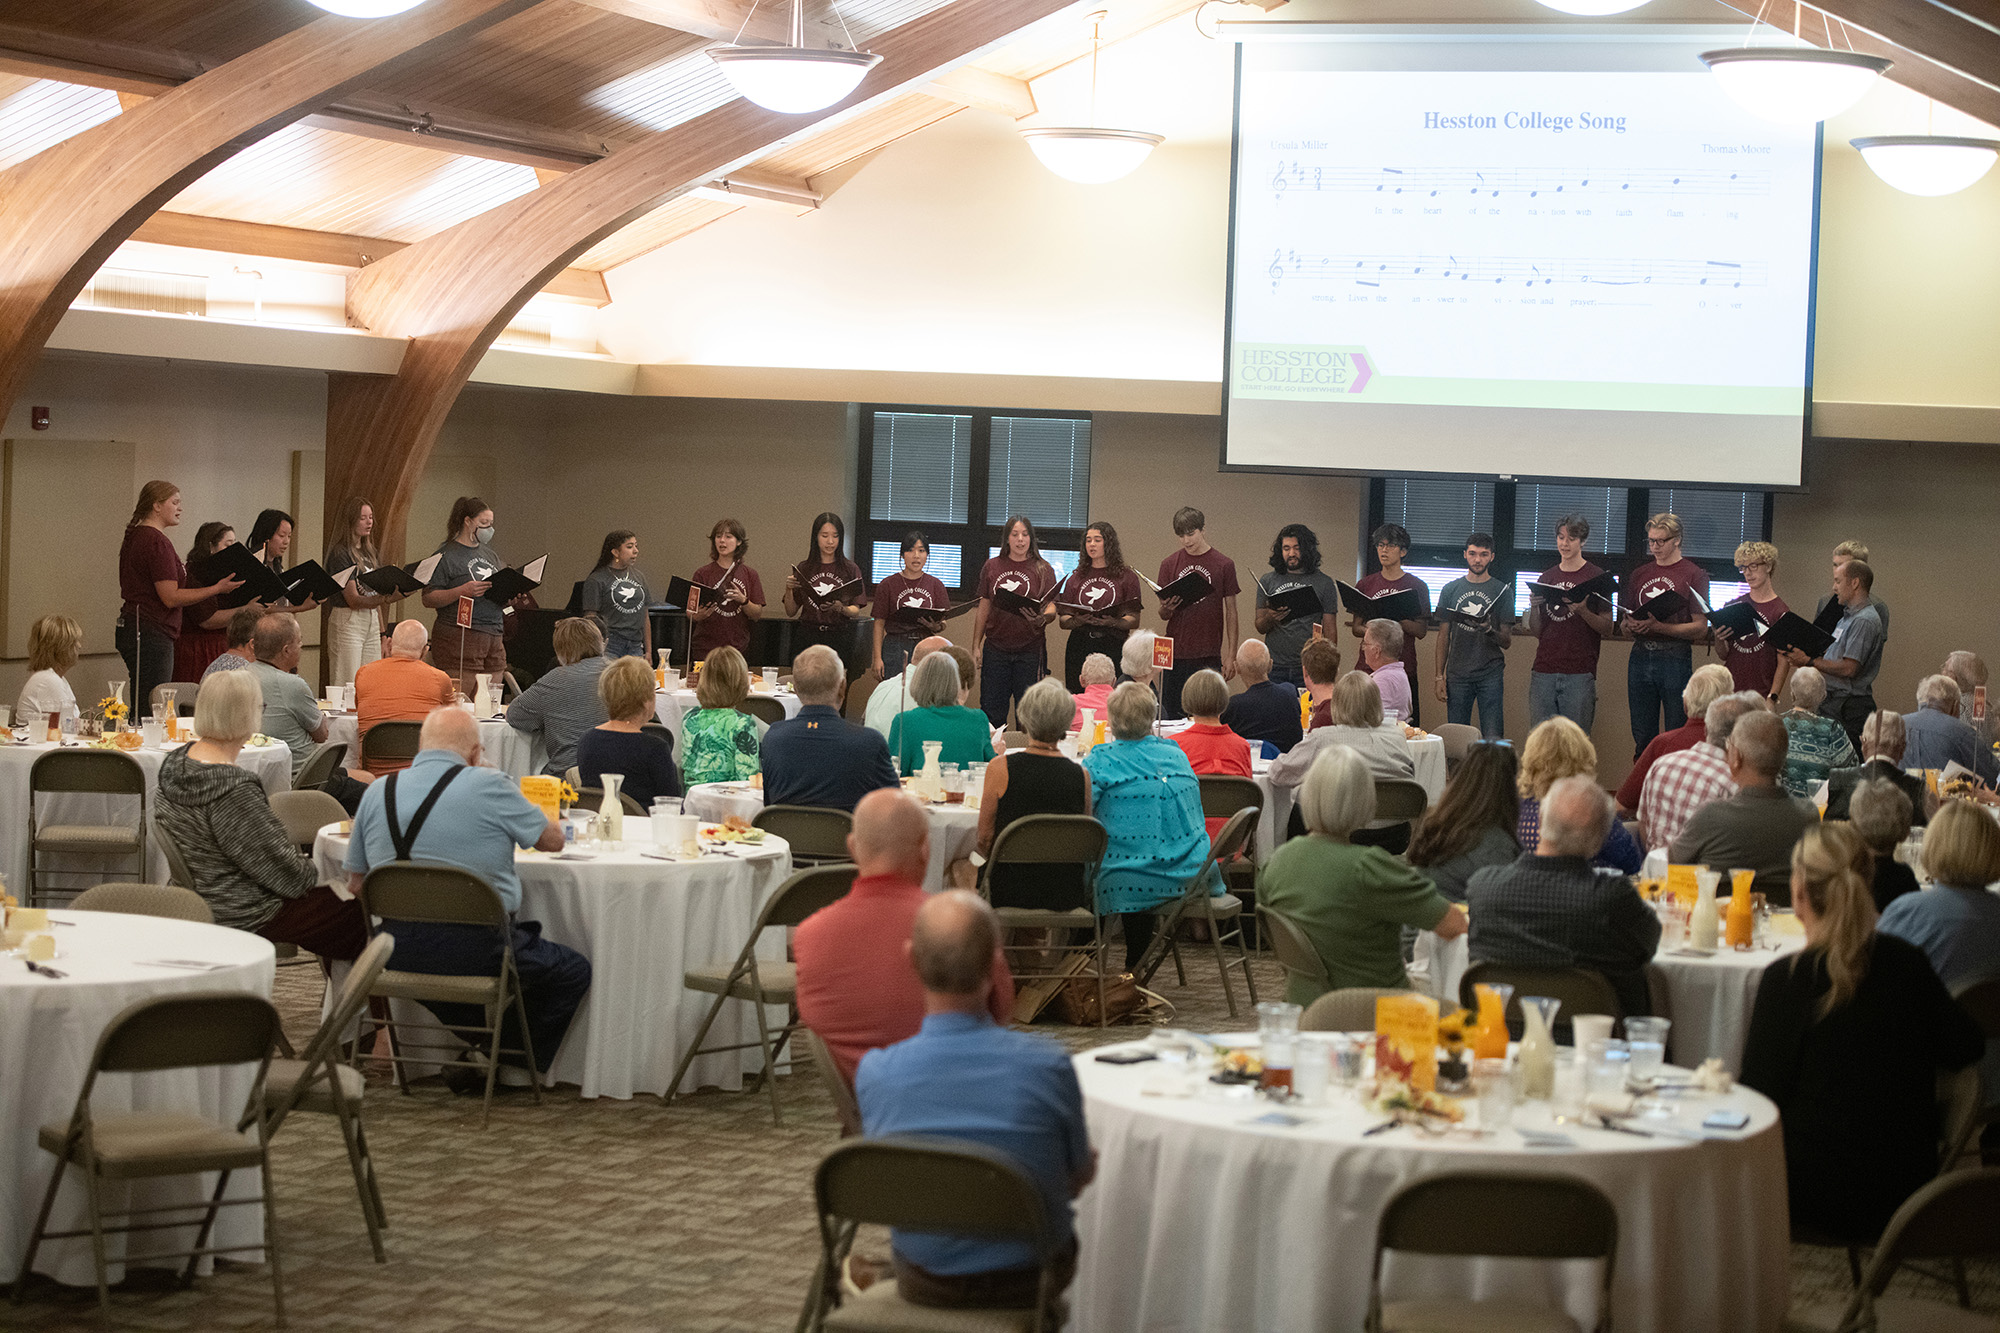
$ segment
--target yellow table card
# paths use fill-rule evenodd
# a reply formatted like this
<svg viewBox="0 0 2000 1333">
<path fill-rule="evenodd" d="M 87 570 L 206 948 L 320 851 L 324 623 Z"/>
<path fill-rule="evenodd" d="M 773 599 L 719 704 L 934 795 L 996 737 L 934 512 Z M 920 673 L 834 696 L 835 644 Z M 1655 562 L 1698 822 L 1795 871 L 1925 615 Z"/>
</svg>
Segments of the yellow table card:
<svg viewBox="0 0 2000 1333">
<path fill-rule="evenodd" d="M 1378 1079 L 1400 1081 L 1419 1091 L 1434 1091 L 1436 1082 L 1439 1005 L 1435 999 L 1415 993 L 1378 997 L 1376 1009 L 1377 1071 Z"/>
<path fill-rule="evenodd" d="M 1670 864 L 1668 868 L 1667 887 L 1682 903 L 1691 912 L 1699 895 L 1697 876 L 1700 867 L 1693 865 L 1676 865 Z"/>
</svg>

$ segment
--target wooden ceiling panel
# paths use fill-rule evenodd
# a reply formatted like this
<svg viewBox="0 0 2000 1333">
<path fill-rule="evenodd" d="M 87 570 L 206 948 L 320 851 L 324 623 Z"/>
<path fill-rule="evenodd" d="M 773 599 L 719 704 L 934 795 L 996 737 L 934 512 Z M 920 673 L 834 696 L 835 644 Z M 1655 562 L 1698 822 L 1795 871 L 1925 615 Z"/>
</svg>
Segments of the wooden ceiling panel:
<svg viewBox="0 0 2000 1333">
<path fill-rule="evenodd" d="M 669 202 L 616 233 L 574 260 L 571 268 L 587 270 L 607 270 L 692 233 L 738 210 L 741 205 L 720 201 L 685 196 Z"/>
<path fill-rule="evenodd" d="M 0 171 L 5 169 L 119 114 L 120 108 L 115 92 L 11 75 L 0 75 Z"/>
<path fill-rule="evenodd" d="M 306 0 L 4 0 L 0 13 L 9 23 L 108 40 L 171 48 L 219 61 L 231 59 L 325 15 Z"/>
<path fill-rule="evenodd" d="M 963 109 L 960 105 L 917 93 L 889 102 L 821 134 L 805 138 L 757 161 L 757 171 L 809 179 L 880 148 Z"/>
</svg>

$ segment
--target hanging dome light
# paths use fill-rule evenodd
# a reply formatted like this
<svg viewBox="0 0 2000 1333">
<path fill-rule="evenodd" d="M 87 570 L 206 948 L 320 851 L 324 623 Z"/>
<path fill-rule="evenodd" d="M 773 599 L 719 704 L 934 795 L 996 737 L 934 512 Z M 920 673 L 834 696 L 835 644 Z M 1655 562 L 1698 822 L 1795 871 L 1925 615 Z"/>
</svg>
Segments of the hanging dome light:
<svg viewBox="0 0 2000 1333">
<path fill-rule="evenodd" d="M 708 52 L 740 96 L 768 109 L 786 114 L 805 114 L 833 106 L 852 94 L 870 69 L 880 62 L 883 56 L 856 51 L 805 47 L 802 0 L 793 0 L 790 45 L 732 46 L 716 48 Z"/>
<path fill-rule="evenodd" d="M 366 19 L 394 16 L 416 8 L 424 0 L 310 0 L 314 5 L 323 10 L 339 16 Z"/>
<path fill-rule="evenodd" d="M 1103 128 L 1096 126 L 1098 59 L 1101 48 L 1101 26 L 1108 13 L 1100 11 L 1091 15 L 1092 27 L 1090 126 L 1024 128 L 1020 132 L 1040 161 L 1055 174 L 1080 184 L 1104 184 L 1127 176 L 1144 162 L 1152 150 L 1164 141 L 1164 136 L 1143 131 Z"/>
<path fill-rule="evenodd" d="M 1894 63 L 1888 59 L 1855 52 L 1809 48 L 1745 47 L 1706 52 L 1700 56 L 1731 99 L 1760 118 L 1782 124 L 1807 125 L 1837 115 L 1854 105 Z"/>
<path fill-rule="evenodd" d="M 1623 13 L 1644 5 L 1648 0 L 1539 0 L 1544 6 L 1568 14 L 1591 17 L 1600 17 Z"/>
<path fill-rule="evenodd" d="M 1959 192 L 1981 179 L 2000 157 L 2000 140 L 1926 135 L 1864 137 L 1850 141 L 1876 176 L 1899 191 L 1920 196 L 1940 196 Z"/>
</svg>

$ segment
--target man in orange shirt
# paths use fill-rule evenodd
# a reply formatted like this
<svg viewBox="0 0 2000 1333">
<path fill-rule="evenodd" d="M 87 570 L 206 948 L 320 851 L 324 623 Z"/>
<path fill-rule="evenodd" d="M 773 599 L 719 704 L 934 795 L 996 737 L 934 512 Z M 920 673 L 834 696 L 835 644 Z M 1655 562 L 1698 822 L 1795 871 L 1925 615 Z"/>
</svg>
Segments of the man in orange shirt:
<svg viewBox="0 0 2000 1333">
<path fill-rule="evenodd" d="M 416 619 L 398 622 L 391 637 L 391 656 L 365 664 L 357 671 L 353 685 L 359 737 L 362 743 L 375 723 L 386 721 L 423 721 L 433 709 L 454 703 L 457 695 L 453 677 L 422 660 L 430 639 L 426 627 Z M 365 766 L 378 776 L 409 767 L 409 760 L 375 759 Z"/>
<path fill-rule="evenodd" d="M 824 1040 L 849 1083 L 862 1054 L 915 1036 L 925 1019 L 924 989 L 907 952 L 913 921 L 927 897 L 922 884 L 929 857 L 928 820 L 920 808 L 897 788 L 870 791 L 857 805 L 847 846 L 859 872 L 849 894 L 803 921 L 793 937 L 800 1019 Z M 989 1010 L 999 1024 L 1011 1022 L 1015 990 L 1002 952 L 995 947 Z"/>
</svg>

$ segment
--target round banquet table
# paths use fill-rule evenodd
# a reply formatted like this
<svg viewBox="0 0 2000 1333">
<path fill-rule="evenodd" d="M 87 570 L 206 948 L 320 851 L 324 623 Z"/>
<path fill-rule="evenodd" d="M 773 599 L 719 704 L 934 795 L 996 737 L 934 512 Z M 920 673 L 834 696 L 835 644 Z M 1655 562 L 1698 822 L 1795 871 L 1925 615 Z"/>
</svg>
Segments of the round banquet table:
<svg viewBox="0 0 2000 1333">
<path fill-rule="evenodd" d="M 1306 1122 L 1290 1129 L 1249 1123 L 1273 1107 L 1248 1093 L 1200 1081 L 1193 1097 L 1149 1096 L 1147 1088 L 1186 1083 L 1157 1064 L 1105 1065 L 1087 1051 L 1073 1058 L 1099 1163 L 1096 1179 L 1078 1199 L 1079 1268 L 1072 1294 L 1075 1327 L 1101 1332 L 1240 1328 L 1265 1333 L 1310 1333 L 1363 1326 L 1376 1230 L 1384 1203 L 1403 1185 L 1446 1170 L 1552 1172 L 1584 1178 L 1604 1190 L 1618 1210 L 1619 1241 L 1612 1294 L 1614 1326 L 1629 1333 L 1779 1329 L 1789 1297 L 1789 1237 L 1784 1156 L 1776 1107 L 1753 1091 L 1682 1099 L 1670 1125 L 1689 1133 L 1709 1111 L 1728 1106 L 1752 1117 L 1745 1131 L 1693 1140 L 1551 1125 L 1545 1102 L 1517 1104 L 1513 1128 L 1494 1135 L 1428 1136 L 1408 1126 L 1364 1138 L 1383 1119 L 1337 1088 L 1323 1105 L 1283 1108 Z M 1385 1266 L 1385 1297 L 1414 1293 L 1522 1298 L 1563 1306 L 1587 1328 L 1601 1282 L 1596 1264 L 1393 1256 Z M 1524 1146 L 1519 1129 L 1560 1129 L 1576 1146 L 1538 1151 Z"/>
<path fill-rule="evenodd" d="M 924 879 L 925 892 L 938 892 L 947 887 L 945 876 L 952 862 L 971 855 L 977 845 L 979 808 L 969 797 L 966 804 L 925 804 L 930 834 L 930 853 Z M 687 791 L 682 809 L 705 820 L 720 821 L 732 815 L 752 821 L 764 806 L 763 789 L 744 782 L 698 784 Z"/>
<path fill-rule="evenodd" d="M 0 1266 L 10 1278 L 17 1272 L 56 1161 L 36 1141 L 40 1125 L 69 1120 L 101 1034 L 116 1015 L 137 1001 L 170 995 L 225 991 L 271 996 L 275 970 L 274 946 L 257 935 L 212 925 L 143 916 L 57 910 L 50 917 L 60 956 L 48 965 L 68 975 L 58 980 L 29 972 L 20 959 L 0 952 L 0 1107 Z M 231 1125 L 240 1117 L 254 1081 L 251 1065 L 101 1075 L 93 1092 L 92 1109 L 103 1114 L 143 1111 L 190 1113 Z M 210 1173 L 107 1186 L 106 1199 L 113 1207 L 195 1206 L 212 1194 L 215 1176 Z M 125 1262 L 193 1246 L 195 1226 L 107 1240 L 111 1282 L 121 1281 Z M 95 1283 L 88 1236 L 79 1240 L 45 1242 L 36 1256 L 35 1270 L 72 1286 Z M 261 1245 L 263 1208 L 245 1204 L 219 1210 L 213 1245 Z M 75 1171 L 70 1171 L 50 1219 L 50 1230 L 88 1229 L 87 1205 Z M 254 1197 L 259 1190 L 255 1171 L 234 1176 L 228 1197 Z M 217 965 L 206 971 L 148 965 L 158 959 L 193 960 Z M 246 1252 L 230 1257 L 255 1263 L 259 1254 Z"/>
<path fill-rule="evenodd" d="M 29 903 L 31 844 L 29 817 L 31 769 L 36 759 L 58 747 L 44 744 L 0 746 L 0 875 L 21 902 Z M 44 863 L 54 890 L 71 894 L 107 880 L 134 880 L 133 858 L 66 854 L 46 856 Z M 132 823 L 131 798 L 75 793 L 49 795 L 37 802 L 41 823 Z M 173 746 L 144 746 L 129 753 L 141 766 L 145 776 L 148 822 L 146 882 L 165 883 L 169 874 L 165 854 L 150 827 L 160 767 Z M 268 794 L 290 790 L 291 752 L 282 742 L 243 748 L 236 764 L 256 775 Z"/>
<path fill-rule="evenodd" d="M 1691 1069 L 1711 1057 L 1720 1058 L 1730 1071 L 1738 1072 L 1755 997 L 1765 970 L 1776 960 L 1804 948 L 1804 933 L 1790 913 L 1775 913 L 1772 919 L 1772 944 L 1760 950 L 1737 951 L 1719 947 L 1711 956 L 1680 950 L 1658 952 L 1649 967 L 1665 980 L 1670 1020 L 1669 1059 Z M 1468 964 L 1468 935 L 1445 941 L 1428 931 L 1419 933 L 1411 979 L 1416 989 L 1456 1006 L 1461 981 Z"/>
<path fill-rule="evenodd" d="M 677 758 L 685 755 L 683 721 L 686 714 L 700 707 L 696 692 L 689 688 L 656 691 L 656 718 L 672 732 Z M 762 688 L 761 677 L 753 677 L 752 697 L 776 698 L 782 706 L 787 720 L 797 716 L 802 706 L 798 696 L 787 686 L 780 688 L 775 694 Z"/>
<path fill-rule="evenodd" d="M 624 841 L 616 850 L 578 848 L 589 860 L 564 860 L 536 851 L 516 852 L 523 900 L 516 918 L 541 922 L 543 937 L 581 952 L 592 963 L 592 984 L 547 1075 L 551 1081 L 578 1085 L 584 1097 L 629 1098 L 638 1093 L 666 1094 L 683 1050 L 694 1039 L 712 996 L 684 988 L 682 975 L 690 968 L 735 959 L 766 901 L 791 872 L 790 849 L 776 837 L 740 854 L 711 853 L 687 862 L 655 859 L 649 819 L 627 815 Z M 683 1090 L 713 1085 L 735 1090 L 762 1066 L 755 1011 L 747 1002 L 729 1001 L 704 1040 L 708 1046 L 748 1042 L 748 1050 L 700 1057 L 691 1068 Z M 319 874 L 344 893 L 349 876 L 341 867 L 349 843 L 335 824 L 321 829 L 314 845 Z M 784 932 L 767 931 L 757 956 L 781 962 L 786 956 Z M 772 1007 L 766 1017 L 776 1028 L 786 1020 L 783 1009 Z"/>
<path fill-rule="evenodd" d="M 503 714 L 479 721 L 480 738 L 486 764 L 516 778 L 540 773 L 547 760 L 546 748 L 538 736 L 520 731 L 508 725 Z M 349 768 L 361 767 L 361 759 L 357 715 L 351 710 L 326 712 L 329 743 L 345 743 L 349 747 L 342 766 Z"/>
</svg>

